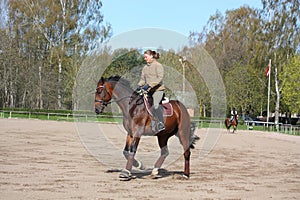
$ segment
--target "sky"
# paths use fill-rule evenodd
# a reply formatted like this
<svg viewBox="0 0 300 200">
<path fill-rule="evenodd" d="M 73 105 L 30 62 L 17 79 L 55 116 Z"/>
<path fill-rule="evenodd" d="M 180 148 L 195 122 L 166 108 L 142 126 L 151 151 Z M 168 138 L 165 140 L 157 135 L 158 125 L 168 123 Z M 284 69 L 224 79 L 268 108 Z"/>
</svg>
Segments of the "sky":
<svg viewBox="0 0 300 200">
<path fill-rule="evenodd" d="M 253 8 L 262 8 L 261 0 L 182 0 L 136 0 L 102 0 L 103 5 L 102 10 L 104 14 L 104 21 L 110 23 L 113 29 L 113 36 L 129 31 L 144 28 L 155 28 L 166 29 L 177 32 L 189 37 L 189 33 L 195 31 L 200 32 L 209 19 L 210 16 L 215 14 L 217 10 L 224 14 L 226 10 L 230 10 L 238 8 L 244 5 L 247 5 Z"/>
<path fill-rule="evenodd" d="M 244 5 L 247 5 L 253 8 L 262 8 L 261 0 L 187 0 L 183 1 L 167 0 L 102 0 L 103 5 L 102 9 L 105 23 L 111 23 L 113 34 L 108 44 L 112 49 L 125 48 L 152 49 L 170 49 L 179 50 L 185 46 L 189 46 L 189 42 L 188 37 L 191 32 L 201 32 L 211 16 L 215 14 L 218 11 L 225 15 L 226 10 L 231 10 L 236 9 Z"/>
</svg>

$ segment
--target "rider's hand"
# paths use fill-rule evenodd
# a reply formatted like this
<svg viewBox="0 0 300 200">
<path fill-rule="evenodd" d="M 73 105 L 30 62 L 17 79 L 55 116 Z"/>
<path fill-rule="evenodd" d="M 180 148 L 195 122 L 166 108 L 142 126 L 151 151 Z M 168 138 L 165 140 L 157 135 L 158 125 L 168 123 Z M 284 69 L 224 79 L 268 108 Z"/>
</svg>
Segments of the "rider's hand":
<svg viewBox="0 0 300 200">
<path fill-rule="evenodd" d="M 139 95 L 142 95 L 147 92 L 142 88 L 142 87 L 138 85 L 136 91 Z"/>
<path fill-rule="evenodd" d="M 150 87 L 149 84 L 147 84 L 143 86 L 143 90 L 147 91 Z"/>
</svg>

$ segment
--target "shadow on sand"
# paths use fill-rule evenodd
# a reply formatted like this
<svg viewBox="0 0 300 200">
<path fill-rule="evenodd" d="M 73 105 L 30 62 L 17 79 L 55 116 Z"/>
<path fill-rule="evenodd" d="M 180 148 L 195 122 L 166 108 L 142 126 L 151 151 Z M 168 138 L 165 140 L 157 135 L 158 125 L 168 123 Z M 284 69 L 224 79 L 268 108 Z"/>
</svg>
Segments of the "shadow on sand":
<svg viewBox="0 0 300 200">
<path fill-rule="evenodd" d="M 185 178 L 184 178 L 183 173 L 182 171 L 169 171 L 165 169 L 161 168 L 163 169 L 159 169 L 159 175 L 154 177 L 154 176 L 151 175 L 152 169 L 138 170 L 132 170 L 132 175 L 137 179 L 160 179 L 165 178 L 172 177 L 172 179 L 177 179 L 182 180 L 180 179 L 187 179 Z M 106 173 L 120 173 L 121 171 L 121 169 L 109 169 L 111 170 L 107 170 Z M 192 172 L 191 174 L 193 174 Z"/>
</svg>

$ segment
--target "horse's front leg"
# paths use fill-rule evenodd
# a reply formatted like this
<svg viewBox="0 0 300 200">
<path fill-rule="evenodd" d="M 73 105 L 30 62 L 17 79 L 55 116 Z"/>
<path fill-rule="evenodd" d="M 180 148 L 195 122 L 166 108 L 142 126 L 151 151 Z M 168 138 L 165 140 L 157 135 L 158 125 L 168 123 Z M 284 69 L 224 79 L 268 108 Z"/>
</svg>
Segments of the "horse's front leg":
<svg viewBox="0 0 300 200">
<path fill-rule="evenodd" d="M 137 148 L 140 140 L 140 137 L 133 137 L 132 143 L 130 144 L 129 151 L 127 159 L 127 161 L 125 169 L 122 170 L 119 176 L 120 180 L 128 181 L 128 180 L 132 179 L 132 175 L 131 172 L 134 161 L 134 157 L 136 153 Z"/>
<path fill-rule="evenodd" d="M 233 128 L 233 133 L 235 133 L 236 129 L 236 125 L 234 125 Z"/>
<path fill-rule="evenodd" d="M 128 158 L 130 150 L 130 145 L 131 145 L 133 140 L 133 136 L 132 136 L 129 134 L 127 134 L 127 137 L 125 146 L 123 152 L 123 154 L 127 161 L 128 159 Z M 134 158 L 133 162 L 133 166 L 137 168 L 137 169 L 144 170 L 145 168 L 145 167 L 141 161 L 137 160 Z"/>
<path fill-rule="evenodd" d="M 133 162 L 133 166 L 138 169 L 141 170 L 145 170 L 146 168 L 143 163 L 142 161 L 141 163 L 141 161 L 134 158 Z M 128 160 L 129 152 L 129 150 L 124 149 L 123 152 L 123 154 L 126 159 L 127 160 Z"/>
</svg>

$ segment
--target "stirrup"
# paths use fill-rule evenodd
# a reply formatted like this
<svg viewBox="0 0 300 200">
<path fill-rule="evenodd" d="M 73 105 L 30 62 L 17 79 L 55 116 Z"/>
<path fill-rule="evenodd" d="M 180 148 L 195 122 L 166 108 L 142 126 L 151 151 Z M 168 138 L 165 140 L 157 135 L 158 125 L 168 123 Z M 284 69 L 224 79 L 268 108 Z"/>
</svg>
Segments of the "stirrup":
<svg viewBox="0 0 300 200">
<path fill-rule="evenodd" d="M 164 123 L 159 121 L 157 125 L 158 132 L 159 131 L 165 130 L 165 126 Z"/>
<path fill-rule="evenodd" d="M 161 131 L 165 129 L 164 123 L 161 122 L 156 120 L 152 120 L 151 123 L 151 128 L 153 132 L 157 132 L 156 133 Z"/>
</svg>

